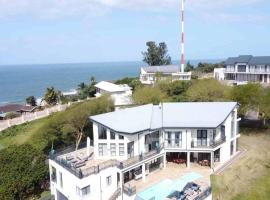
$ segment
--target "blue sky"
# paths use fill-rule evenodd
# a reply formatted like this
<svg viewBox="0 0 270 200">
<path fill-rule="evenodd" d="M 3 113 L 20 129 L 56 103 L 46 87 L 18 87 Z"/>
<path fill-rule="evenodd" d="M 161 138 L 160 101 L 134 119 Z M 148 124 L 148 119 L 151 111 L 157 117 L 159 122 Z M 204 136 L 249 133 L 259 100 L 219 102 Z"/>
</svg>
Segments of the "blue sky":
<svg viewBox="0 0 270 200">
<path fill-rule="evenodd" d="M 168 44 L 170 54 L 174 60 L 178 60 L 180 56 L 180 0 L 7 0 L 0 0 L 0 64 L 50 63 L 87 62 L 134 61 L 142 59 L 141 52 L 146 49 L 145 42 L 151 40 L 159 42 L 163 41 Z M 186 59 L 209 59 L 224 58 L 241 54 L 270 55 L 270 0 L 186 0 Z"/>
</svg>

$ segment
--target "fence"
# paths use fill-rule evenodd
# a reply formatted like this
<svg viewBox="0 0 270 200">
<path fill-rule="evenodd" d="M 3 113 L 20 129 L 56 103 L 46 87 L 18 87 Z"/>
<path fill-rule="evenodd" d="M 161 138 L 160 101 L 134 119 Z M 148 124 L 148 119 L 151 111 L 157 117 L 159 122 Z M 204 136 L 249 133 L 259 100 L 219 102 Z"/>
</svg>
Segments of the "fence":
<svg viewBox="0 0 270 200">
<path fill-rule="evenodd" d="M 46 117 L 53 113 L 65 110 L 65 109 L 71 105 L 72 104 L 64 104 L 62 105 L 60 104 L 49 108 L 45 108 L 44 110 L 31 113 L 22 114 L 21 116 L 16 118 L 5 120 L 0 121 L 0 131 L 2 131 L 12 126 L 17 125 L 23 124 L 23 123 Z"/>
</svg>

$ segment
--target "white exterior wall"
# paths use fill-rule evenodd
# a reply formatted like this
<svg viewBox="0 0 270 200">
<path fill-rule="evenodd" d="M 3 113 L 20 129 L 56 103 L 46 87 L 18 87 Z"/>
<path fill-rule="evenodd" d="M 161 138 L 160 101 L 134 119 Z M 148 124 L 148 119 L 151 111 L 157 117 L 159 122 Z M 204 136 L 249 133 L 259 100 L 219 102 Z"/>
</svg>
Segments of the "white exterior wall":
<svg viewBox="0 0 270 200">
<path fill-rule="evenodd" d="M 98 199 L 108 199 L 117 189 L 117 172 L 121 172 L 116 167 L 108 168 L 102 171 L 98 174 L 91 175 L 85 178 L 81 179 L 78 178 L 62 167 L 56 163 L 50 159 L 49 164 L 51 170 L 51 166 L 55 167 L 56 171 L 57 183 L 51 182 L 51 193 L 55 195 L 56 199 L 57 200 L 57 196 L 56 191 L 57 190 L 67 197 L 70 200 L 75 200 Z M 86 196 L 81 196 L 77 195 L 77 188 L 83 188 L 88 186 L 90 184 L 90 193 Z M 62 172 L 63 187 L 60 186 L 59 172 Z M 111 175 L 111 185 L 108 186 L 106 182 L 106 178 Z"/>
</svg>

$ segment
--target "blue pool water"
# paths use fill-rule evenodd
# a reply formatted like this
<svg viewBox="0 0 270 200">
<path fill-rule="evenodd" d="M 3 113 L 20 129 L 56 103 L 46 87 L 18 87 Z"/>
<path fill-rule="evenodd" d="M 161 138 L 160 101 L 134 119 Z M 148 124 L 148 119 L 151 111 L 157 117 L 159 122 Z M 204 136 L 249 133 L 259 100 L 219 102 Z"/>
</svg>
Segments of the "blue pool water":
<svg viewBox="0 0 270 200">
<path fill-rule="evenodd" d="M 183 176 L 179 179 L 175 181 L 173 181 L 170 179 L 166 179 L 163 181 L 141 192 L 136 196 L 136 200 L 164 200 L 164 198 L 165 198 L 176 190 L 180 191 L 185 187 L 188 182 L 191 182 L 202 177 L 200 174 L 192 172 L 193 173 L 189 173 Z"/>
</svg>

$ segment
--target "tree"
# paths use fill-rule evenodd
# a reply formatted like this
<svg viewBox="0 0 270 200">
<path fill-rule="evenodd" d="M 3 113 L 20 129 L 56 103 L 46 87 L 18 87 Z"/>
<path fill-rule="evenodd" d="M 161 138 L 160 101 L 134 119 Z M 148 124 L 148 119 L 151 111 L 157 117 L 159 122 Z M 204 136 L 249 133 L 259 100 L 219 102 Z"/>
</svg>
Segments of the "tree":
<svg viewBox="0 0 270 200">
<path fill-rule="evenodd" d="M 194 70 L 194 66 L 190 64 L 190 61 L 188 61 L 185 69 L 186 72 L 189 72 Z"/>
<path fill-rule="evenodd" d="M 264 92 L 260 102 L 260 112 L 262 113 L 262 117 L 264 122 L 264 126 L 265 124 L 266 119 L 270 120 L 270 89 L 269 87 L 265 89 L 264 88 Z"/>
<path fill-rule="evenodd" d="M 16 199 L 18 200 L 27 199 L 32 196 L 41 192 L 45 183 L 48 178 L 48 167 L 45 162 L 46 156 L 39 152 L 30 145 L 28 144 L 24 144 L 19 146 L 11 146 L 4 149 L 0 151 L 0 200 L 7 200 Z"/>
<path fill-rule="evenodd" d="M 26 102 L 28 105 L 35 106 L 37 105 L 36 100 L 37 99 L 33 96 L 30 96 L 26 98 Z"/>
<path fill-rule="evenodd" d="M 44 99 L 45 99 L 45 100 L 49 105 L 53 105 L 57 104 L 58 100 L 59 101 L 61 93 L 58 91 L 53 88 L 55 87 L 49 87 L 51 88 L 47 88 Z"/>
<path fill-rule="evenodd" d="M 241 104 L 239 112 L 239 114 L 244 115 L 245 115 L 248 110 L 250 109 L 254 109 L 258 111 L 259 111 L 260 101 L 261 103 L 261 98 L 263 94 L 263 92 L 262 88 L 260 84 L 249 83 L 249 84 L 237 86 L 233 87 L 230 94 L 230 98 L 235 101 L 240 103 Z"/>
<path fill-rule="evenodd" d="M 228 99 L 228 97 L 229 87 L 223 85 L 216 80 L 212 79 L 203 79 L 201 80 L 196 80 L 192 85 L 187 91 L 187 97 L 189 101 L 199 102 L 203 102 L 224 101 Z"/>
<path fill-rule="evenodd" d="M 133 99 L 136 104 L 141 105 L 152 103 L 154 104 L 158 104 L 161 102 L 162 102 L 167 99 L 167 95 L 158 88 L 156 87 L 144 87 L 136 90 L 133 94 Z"/>
<path fill-rule="evenodd" d="M 103 96 L 97 99 L 93 100 L 92 100 L 88 103 L 84 103 L 76 106 L 72 108 L 72 109 L 67 116 L 67 120 L 69 127 L 70 125 L 73 130 L 74 135 L 76 142 L 76 148 L 77 150 L 79 146 L 82 139 L 85 135 L 85 134 L 84 130 L 88 123 L 90 123 L 89 118 L 91 115 L 95 115 L 100 114 L 105 112 L 109 112 L 114 110 L 114 106 L 113 102 L 110 97 L 105 96 Z"/>
<path fill-rule="evenodd" d="M 146 43 L 146 44 L 148 48 L 146 52 L 142 52 L 143 57 L 143 61 L 147 63 L 148 65 L 152 66 L 169 65 L 171 64 L 171 58 L 168 54 L 168 51 L 166 43 L 163 42 L 161 43 L 157 46 L 155 42 L 151 41 L 150 41 Z"/>
</svg>

